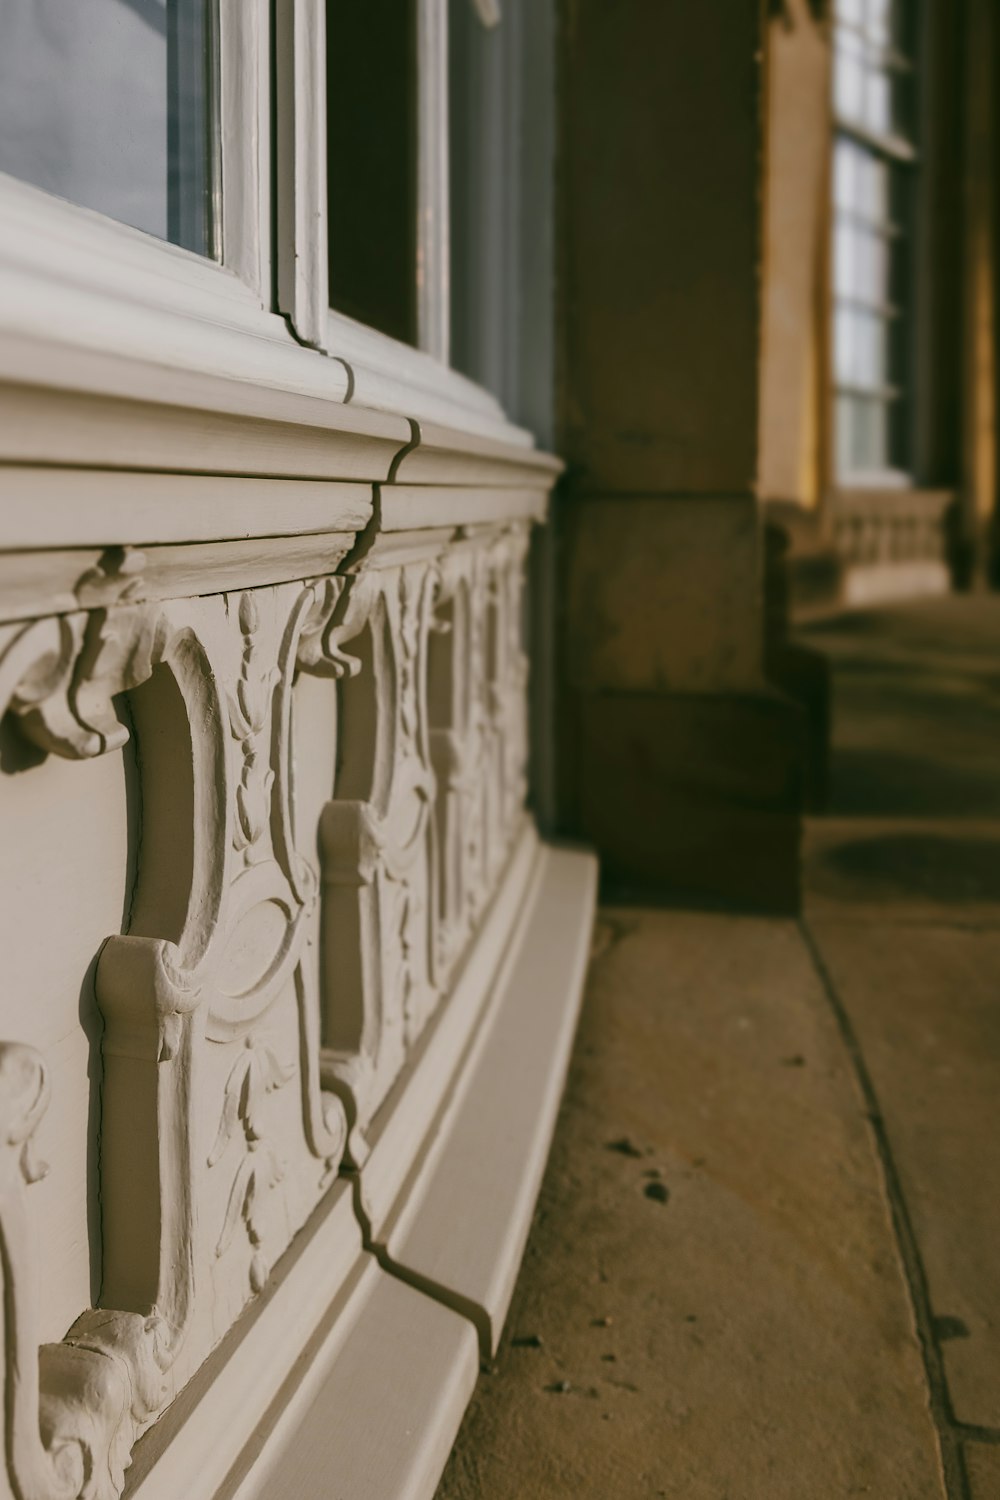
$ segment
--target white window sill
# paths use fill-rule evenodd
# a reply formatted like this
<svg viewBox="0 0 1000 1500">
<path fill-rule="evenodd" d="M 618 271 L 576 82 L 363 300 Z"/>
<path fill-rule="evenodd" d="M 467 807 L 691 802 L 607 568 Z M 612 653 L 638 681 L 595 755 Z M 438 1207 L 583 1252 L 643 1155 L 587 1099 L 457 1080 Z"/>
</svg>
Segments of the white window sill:
<svg viewBox="0 0 1000 1500">
<path fill-rule="evenodd" d="M 262 307 L 259 299 L 230 269 L 0 174 L 0 381 L 8 384 L 236 414 L 319 428 L 366 426 L 399 428 L 400 423 L 427 422 L 522 451 L 532 448 L 532 435 L 508 422 L 493 396 L 427 355 L 334 313 L 329 314 L 330 354 L 306 348 L 293 337 L 284 318 Z M 24 456 L 5 442 L 0 456 L 16 460 Z"/>
</svg>

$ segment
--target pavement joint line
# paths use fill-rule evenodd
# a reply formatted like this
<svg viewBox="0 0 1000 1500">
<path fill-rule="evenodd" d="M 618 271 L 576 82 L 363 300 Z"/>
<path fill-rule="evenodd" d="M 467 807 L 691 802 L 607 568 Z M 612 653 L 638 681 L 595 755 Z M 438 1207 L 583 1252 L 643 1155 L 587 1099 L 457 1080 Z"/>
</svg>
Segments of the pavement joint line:
<svg viewBox="0 0 1000 1500">
<path fill-rule="evenodd" d="M 968 1429 L 956 1420 L 952 1408 L 940 1348 L 933 1332 L 933 1316 L 927 1276 L 898 1173 L 877 1094 L 856 1033 L 807 918 L 798 918 L 798 927 L 824 991 L 847 1054 L 870 1127 L 898 1255 L 924 1368 L 929 1407 L 937 1438 L 943 1479 L 947 1500 L 973 1500 L 961 1443 L 977 1429 Z"/>
<path fill-rule="evenodd" d="M 971 1424 L 955 1421 L 954 1425 L 956 1430 L 964 1441 L 991 1446 L 1000 1446 L 1000 1429 L 994 1427 Z"/>
<path fill-rule="evenodd" d="M 882 914 L 873 917 L 853 916 L 813 908 L 805 920 L 814 920 L 824 924 L 857 927 L 880 927 L 919 928 L 923 930 L 940 930 L 975 933 L 995 933 L 1000 931 L 1000 919 L 976 921 L 956 921 L 937 916 L 924 917 L 917 915 L 908 917 Z"/>
</svg>

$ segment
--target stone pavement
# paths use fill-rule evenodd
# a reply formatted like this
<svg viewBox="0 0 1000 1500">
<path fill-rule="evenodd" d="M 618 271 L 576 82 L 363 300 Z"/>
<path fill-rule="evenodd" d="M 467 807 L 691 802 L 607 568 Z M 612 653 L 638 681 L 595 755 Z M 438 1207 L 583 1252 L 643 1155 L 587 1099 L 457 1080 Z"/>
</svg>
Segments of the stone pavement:
<svg viewBox="0 0 1000 1500">
<path fill-rule="evenodd" d="M 810 628 L 807 638 L 834 658 L 835 748 L 831 813 L 806 831 L 807 906 L 801 923 L 699 913 L 613 908 L 602 913 L 565 1102 L 499 1359 L 483 1376 L 440 1487 L 438 1500 L 840 1500 L 1000 1500 L 1000 674 L 1000 600 L 945 599 L 841 618 Z"/>
</svg>

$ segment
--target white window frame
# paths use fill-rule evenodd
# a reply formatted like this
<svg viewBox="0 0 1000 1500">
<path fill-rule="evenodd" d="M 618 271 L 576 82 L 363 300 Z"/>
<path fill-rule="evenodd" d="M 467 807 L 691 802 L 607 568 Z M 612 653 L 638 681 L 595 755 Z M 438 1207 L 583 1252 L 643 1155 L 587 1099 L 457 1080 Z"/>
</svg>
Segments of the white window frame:
<svg viewBox="0 0 1000 1500">
<path fill-rule="evenodd" d="M 526 435 L 511 426 L 493 395 L 448 365 L 450 326 L 447 0 L 417 0 L 417 142 L 416 207 L 417 345 L 416 349 L 329 307 L 326 133 L 326 73 L 325 0 L 277 0 L 278 306 L 302 342 L 343 362 L 352 380 L 348 400 L 487 435 L 523 442 Z"/>
<path fill-rule="evenodd" d="M 275 0 L 273 33 L 269 0 L 218 0 L 221 262 L 190 252 L 0 173 L 0 380 L 22 381 L 29 366 L 36 384 L 125 387 L 122 360 L 162 370 L 163 398 L 176 403 L 183 371 L 233 379 L 284 395 L 289 391 L 381 410 L 528 447 L 531 435 L 509 424 L 494 396 L 448 366 L 447 0 L 419 0 L 418 244 L 422 277 L 418 300 L 419 348 L 412 348 L 329 308 L 327 272 L 325 0 Z M 272 264 L 272 175 L 276 183 L 276 264 Z M 80 376 L 80 351 L 94 356 L 86 378 Z M 270 107 L 273 45 L 277 119 Z"/>
<path fill-rule="evenodd" d="M 218 0 L 219 60 L 218 139 L 221 261 L 193 253 L 0 172 L 0 248 L 4 269 L 14 271 L 19 262 L 83 292 L 143 302 L 148 307 L 204 315 L 204 295 L 217 295 L 223 320 L 233 304 L 263 306 L 270 278 L 268 258 L 269 109 L 267 71 L 267 0 Z M 37 315 L 38 326 L 52 332 L 51 320 Z M 106 336 L 114 343 L 114 328 Z"/>
<path fill-rule="evenodd" d="M 839 442 L 837 404 L 839 395 L 878 395 L 865 391 L 857 392 L 840 380 L 836 366 L 836 340 L 835 317 L 842 298 L 833 288 L 829 308 L 830 325 L 829 336 L 830 356 L 831 428 L 834 486 L 840 492 L 887 491 L 913 488 L 913 370 L 908 368 L 904 383 L 896 393 L 896 399 L 905 399 L 910 410 L 907 420 L 909 435 L 906 468 L 891 463 L 872 470 L 853 468 L 841 470 L 839 463 Z M 919 166 L 919 154 L 911 134 L 903 135 L 894 129 L 878 132 L 840 114 L 834 102 L 831 145 L 834 150 L 840 140 L 851 142 L 894 170 L 905 169 L 915 174 Z M 912 305 L 903 313 L 909 325 L 909 339 L 913 338 L 919 307 Z M 908 243 L 908 255 L 911 259 L 916 252 L 916 238 L 912 224 L 902 230 Z M 831 234 L 836 232 L 839 211 L 831 197 Z M 835 33 L 839 26 L 851 31 L 851 27 L 838 18 L 835 6 L 832 22 Z M 830 88 L 836 88 L 836 61 L 834 57 Z M 908 61 L 914 70 L 918 64 L 915 58 Z"/>
</svg>

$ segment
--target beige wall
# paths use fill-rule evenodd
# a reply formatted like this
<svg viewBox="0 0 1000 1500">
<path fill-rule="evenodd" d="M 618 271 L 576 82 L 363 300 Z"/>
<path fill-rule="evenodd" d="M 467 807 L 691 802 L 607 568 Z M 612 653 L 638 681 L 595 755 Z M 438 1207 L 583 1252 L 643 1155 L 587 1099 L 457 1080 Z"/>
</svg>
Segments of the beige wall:
<svg viewBox="0 0 1000 1500">
<path fill-rule="evenodd" d="M 827 398 L 827 276 L 829 228 L 830 60 L 826 33 L 805 0 L 788 0 L 781 14 L 771 17 L 767 32 L 766 157 L 763 264 L 759 492 L 763 500 L 791 501 L 815 509 L 823 492 L 826 463 L 825 409 Z"/>
<path fill-rule="evenodd" d="M 963 176 L 964 211 L 963 316 L 964 347 L 963 362 L 962 484 L 963 502 L 970 526 L 978 532 L 995 512 L 997 501 L 997 381 L 996 358 L 997 311 L 995 299 L 997 268 L 997 51 L 1000 44 L 1000 29 L 994 0 L 967 0 L 964 111 L 965 170 Z"/>
<path fill-rule="evenodd" d="M 784 906 L 794 902 L 797 833 L 796 738 L 786 704 L 766 685 L 763 668 L 763 577 L 757 497 L 760 372 L 764 20 L 758 0 L 706 6 L 702 0 L 641 0 L 627 5 L 565 0 L 561 30 L 557 446 L 569 465 L 559 511 L 563 605 L 559 750 L 562 827 L 597 844 L 609 883 L 663 887 L 695 897 Z"/>
</svg>

